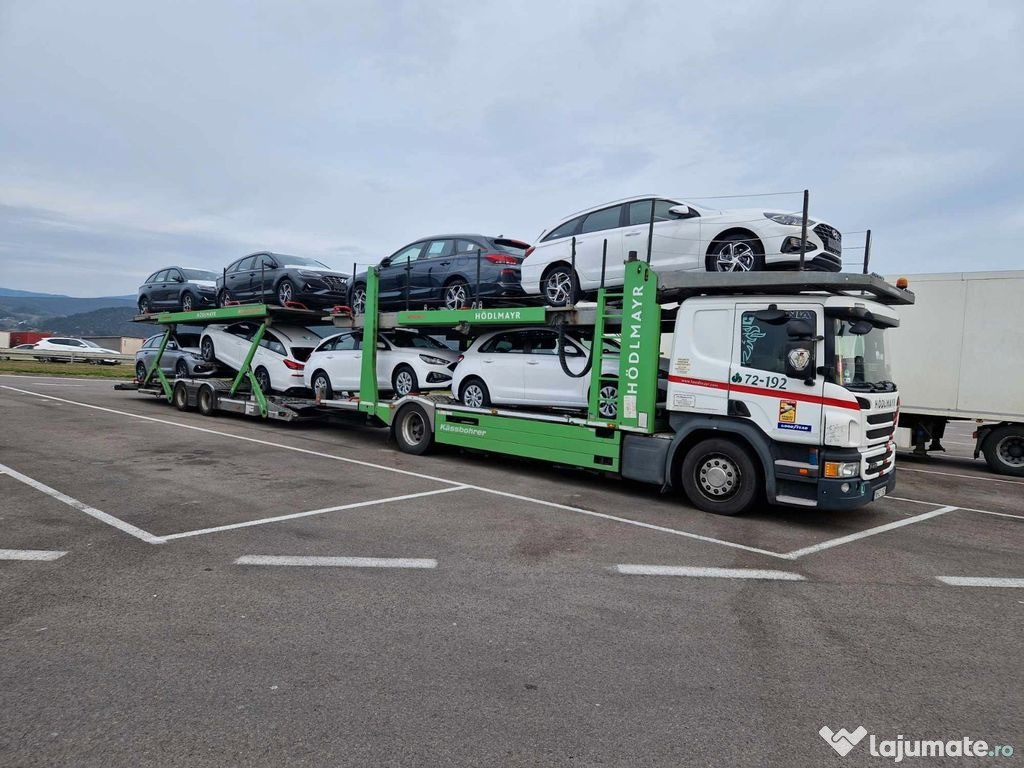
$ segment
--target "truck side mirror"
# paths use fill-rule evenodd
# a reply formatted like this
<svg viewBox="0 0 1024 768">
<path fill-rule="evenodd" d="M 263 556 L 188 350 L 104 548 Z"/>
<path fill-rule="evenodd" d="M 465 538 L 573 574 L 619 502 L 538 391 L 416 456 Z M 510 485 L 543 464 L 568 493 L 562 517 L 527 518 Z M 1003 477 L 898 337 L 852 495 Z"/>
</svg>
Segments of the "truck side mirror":
<svg viewBox="0 0 1024 768">
<path fill-rule="evenodd" d="M 785 348 L 785 372 L 788 377 L 795 378 L 803 378 L 805 384 L 810 385 L 814 383 L 816 372 L 813 340 L 790 341 Z"/>
</svg>

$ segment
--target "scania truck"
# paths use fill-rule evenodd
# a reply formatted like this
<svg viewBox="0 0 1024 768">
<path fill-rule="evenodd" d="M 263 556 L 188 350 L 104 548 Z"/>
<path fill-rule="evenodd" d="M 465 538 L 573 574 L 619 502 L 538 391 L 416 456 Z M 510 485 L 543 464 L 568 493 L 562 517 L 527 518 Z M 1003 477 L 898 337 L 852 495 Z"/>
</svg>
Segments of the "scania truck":
<svg viewBox="0 0 1024 768">
<path fill-rule="evenodd" d="M 378 313 L 376 272 L 368 272 L 365 313 L 333 316 L 335 326 L 362 328 L 360 392 L 312 404 L 321 413 L 356 414 L 374 424 L 389 426 L 400 450 L 421 455 L 437 444 L 546 461 L 683 490 L 697 508 L 717 514 L 736 515 L 761 502 L 814 509 L 846 509 L 866 504 L 891 492 L 895 481 L 893 436 L 897 421 L 899 394 L 889 372 L 888 336 L 899 323 L 894 306 L 912 304 L 914 295 L 872 275 L 807 272 L 704 273 L 676 272 L 660 276 L 631 252 L 622 289 L 600 289 L 594 306 L 406 310 L 398 313 Z M 375 341 L 380 330 L 398 327 L 420 328 L 436 335 L 467 339 L 500 326 L 551 326 L 590 339 L 591 400 L 585 412 L 554 408 L 473 408 L 448 397 L 412 394 L 395 400 L 381 398 L 377 386 Z M 251 372 L 241 371 L 229 391 L 210 380 L 164 382 L 146 390 L 212 415 L 223 397 L 226 410 L 281 417 L 296 410 L 296 401 L 262 396 Z M 616 417 L 602 418 L 598 393 L 611 384 L 617 392 Z M 203 322 L 193 312 L 161 315 L 170 335 L 175 323 Z M 617 368 L 602 365 L 606 339 L 620 347 Z M 666 364 L 659 351 L 663 334 L 671 339 Z M 261 314 L 271 324 L 277 310 L 269 308 Z M 260 408 L 243 406 L 249 396 L 259 400 Z M 228 318 L 212 313 L 205 322 L 223 322 Z M 570 372 L 559 344 L 560 361 L 568 376 Z"/>
</svg>

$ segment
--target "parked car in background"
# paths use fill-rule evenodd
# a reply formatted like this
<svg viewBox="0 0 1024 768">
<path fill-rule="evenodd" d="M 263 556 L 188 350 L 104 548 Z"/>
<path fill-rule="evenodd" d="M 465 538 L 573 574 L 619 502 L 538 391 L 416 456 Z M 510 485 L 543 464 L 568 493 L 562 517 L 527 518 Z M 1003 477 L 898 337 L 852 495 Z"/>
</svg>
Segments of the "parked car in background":
<svg viewBox="0 0 1024 768">
<path fill-rule="evenodd" d="M 138 289 L 138 309 L 140 314 L 148 314 L 154 311 L 191 311 L 214 306 L 216 301 L 216 273 L 208 270 L 183 267 L 169 267 L 152 273 Z"/>
<path fill-rule="evenodd" d="M 273 392 L 283 392 L 304 387 L 304 363 L 320 342 L 320 338 L 307 329 L 299 326 L 275 325 L 266 330 L 251 362 L 254 374 L 262 391 L 266 394 Z M 203 359 L 209 362 L 218 361 L 236 371 L 242 367 L 259 324 L 251 322 L 240 322 L 228 325 L 210 325 L 205 328 L 200 338 L 200 349 Z"/>
<path fill-rule="evenodd" d="M 425 390 L 448 388 L 452 379 L 452 370 L 460 354 L 431 337 L 414 330 L 397 329 L 380 333 L 378 337 L 376 366 L 379 389 L 391 391 L 398 397 Z M 335 392 L 344 391 L 352 392 L 359 390 L 362 358 L 362 332 L 357 330 L 343 332 L 327 338 L 319 345 L 306 362 L 305 383 L 320 399 L 332 399 Z"/>
<path fill-rule="evenodd" d="M 259 252 L 234 261 L 216 279 L 218 306 L 224 306 L 233 301 L 243 303 L 269 303 L 284 306 L 296 302 L 312 309 L 320 309 L 346 303 L 348 299 L 348 281 L 346 276 L 315 260 L 303 257 L 265 252 Z"/>
<path fill-rule="evenodd" d="M 560 364 L 558 350 L 558 332 L 549 328 L 522 328 L 492 332 L 478 337 L 458 360 L 452 382 L 452 390 L 463 404 L 472 407 L 487 407 L 493 404 L 524 405 L 582 408 L 587 406 L 593 371 L 582 377 L 574 378 L 566 375 Z M 570 372 L 581 373 L 590 353 L 590 341 L 565 334 L 565 360 Z M 617 415 L 617 385 L 605 382 L 600 389 L 600 414 L 610 419 Z M 604 341 L 603 359 L 603 374 L 617 374 L 619 346 L 611 341 Z"/>
<path fill-rule="evenodd" d="M 630 251 L 636 251 L 639 258 L 646 259 L 653 204 L 653 234 L 650 263 L 657 269 L 741 272 L 798 266 L 801 240 L 801 214 L 750 209 L 712 210 L 674 199 L 647 195 L 630 198 L 594 207 L 571 215 L 541 233 L 535 246 L 527 250 L 522 268 L 522 284 L 526 294 L 542 294 L 551 306 L 564 306 L 601 287 L 602 255 L 607 247 L 605 280 L 608 286 L 622 286 L 625 261 Z M 810 270 L 841 271 L 841 233 L 827 223 L 809 217 L 805 264 Z M 575 274 L 572 268 L 575 237 Z"/>
<path fill-rule="evenodd" d="M 120 353 L 113 350 L 100 347 L 93 342 L 84 339 L 64 337 L 48 337 L 37 342 L 33 349 L 36 360 L 55 362 L 68 362 L 73 359 L 78 362 L 88 362 L 92 364 L 102 364 L 115 365 L 119 363 L 117 357 Z"/>
<path fill-rule="evenodd" d="M 217 369 L 216 363 L 204 360 L 201 355 L 198 346 L 185 346 L 190 342 L 198 345 L 198 337 L 179 335 L 168 340 L 160 361 L 160 368 L 166 374 L 171 374 L 179 378 L 203 377 L 212 375 Z M 141 348 L 136 353 L 136 378 L 141 382 L 153 364 L 160 349 L 164 334 L 156 334 L 146 339 Z"/>
<path fill-rule="evenodd" d="M 400 249 L 379 263 L 379 308 L 383 310 L 405 309 L 407 293 L 409 307 L 418 308 L 428 305 L 459 309 L 470 306 L 475 296 L 479 262 L 479 296 L 483 301 L 523 296 L 520 280 L 520 266 L 529 245 L 519 240 L 471 234 L 441 235 L 421 239 Z M 349 304 L 359 314 L 365 309 L 366 271 L 354 275 Z"/>
</svg>

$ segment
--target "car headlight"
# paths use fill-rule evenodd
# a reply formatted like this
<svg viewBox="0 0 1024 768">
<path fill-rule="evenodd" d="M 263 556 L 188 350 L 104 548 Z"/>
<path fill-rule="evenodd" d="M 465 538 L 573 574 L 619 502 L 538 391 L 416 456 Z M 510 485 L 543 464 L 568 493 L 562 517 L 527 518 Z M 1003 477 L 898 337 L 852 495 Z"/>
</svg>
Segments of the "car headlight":
<svg viewBox="0 0 1024 768">
<path fill-rule="evenodd" d="M 790 226 L 801 226 L 803 221 L 802 215 L 785 213 L 779 213 L 763 212 L 765 217 L 779 224 Z M 807 219 L 807 227 L 814 227 L 817 223 L 815 220 Z"/>
<path fill-rule="evenodd" d="M 824 467 L 824 476 L 830 478 L 850 478 L 859 476 L 860 466 L 860 462 L 825 462 Z"/>
<path fill-rule="evenodd" d="M 424 354 L 420 354 L 419 356 L 421 360 L 429 364 L 436 365 L 442 365 L 447 366 L 450 361 L 446 359 L 428 355 Z"/>
<path fill-rule="evenodd" d="M 213 293 L 217 290 L 214 286 L 196 286 L 200 292 Z"/>
</svg>

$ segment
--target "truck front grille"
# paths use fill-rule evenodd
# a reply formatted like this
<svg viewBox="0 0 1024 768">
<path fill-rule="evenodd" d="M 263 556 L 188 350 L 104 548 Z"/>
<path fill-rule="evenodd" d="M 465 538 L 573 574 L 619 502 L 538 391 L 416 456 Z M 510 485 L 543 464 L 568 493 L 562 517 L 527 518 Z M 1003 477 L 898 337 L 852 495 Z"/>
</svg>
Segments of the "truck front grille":
<svg viewBox="0 0 1024 768">
<path fill-rule="evenodd" d="M 889 472 L 893 469 L 895 456 L 894 446 L 891 444 L 887 444 L 877 451 L 863 457 L 862 466 L 862 479 L 873 479 Z"/>
</svg>

